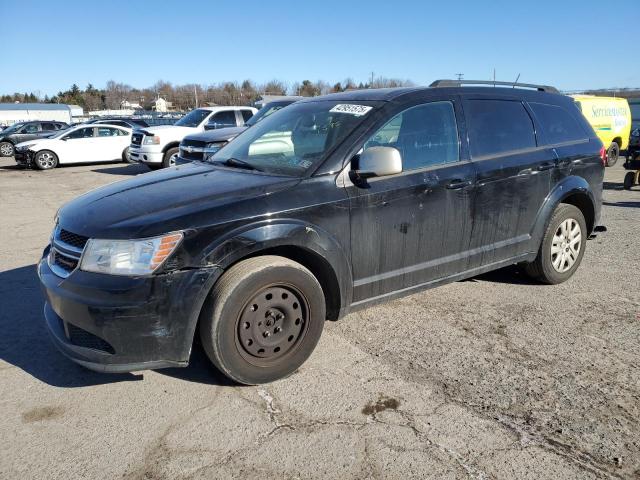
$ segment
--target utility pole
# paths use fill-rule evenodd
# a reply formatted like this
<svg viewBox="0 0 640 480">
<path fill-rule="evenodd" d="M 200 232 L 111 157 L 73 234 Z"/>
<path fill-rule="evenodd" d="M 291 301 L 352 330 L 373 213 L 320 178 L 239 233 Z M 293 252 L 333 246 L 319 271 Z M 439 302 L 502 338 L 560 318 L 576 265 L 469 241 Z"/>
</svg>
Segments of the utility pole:
<svg viewBox="0 0 640 480">
<path fill-rule="evenodd" d="M 373 88 L 374 77 L 374 73 L 372 70 L 371 74 L 371 78 L 369 86 L 369 88 Z"/>
<path fill-rule="evenodd" d="M 194 85 L 194 89 L 195 103 L 195 108 L 198 108 L 198 103 L 197 90 L 197 86 Z"/>
<path fill-rule="evenodd" d="M 456 73 L 455 75 L 457 76 L 457 80 L 463 80 L 463 78 L 464 74 L 462 73 Z"/>
</svg>

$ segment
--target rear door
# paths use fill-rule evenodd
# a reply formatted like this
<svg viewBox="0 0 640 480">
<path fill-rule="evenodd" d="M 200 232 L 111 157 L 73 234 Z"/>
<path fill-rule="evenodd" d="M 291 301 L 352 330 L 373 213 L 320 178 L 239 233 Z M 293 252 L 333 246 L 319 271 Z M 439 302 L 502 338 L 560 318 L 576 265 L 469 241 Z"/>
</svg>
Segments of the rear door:
<svg viewBox="0 0 640 480">
<path fill-rule="evenodd" d="M 392 117 L 364 143 L 363 148 L 378 146 L 390 146 L 399 149 L 403 162 L 403 172 L 399 174 L 369 179 L 365 185 L 355 185 L 347 180 L 346 186 L 351 206 L 352 263 L 354 280 L 354 303 L 427 283 L 467 269 L 466 253 L 470 241 L 472 200 L 474 173 L 472 166 L 461 151 L 457 127 L 460 113 L 457 98 L 444 98 L 402 106 L 391 113 Z M 357 167 L 357 156 L 352 162 L 351 168 Z"/>
<path fill-rule="evenodd" d="M 468 133 L 469 149 L 472 161 L 476 171 L 476 193 L 473 230 L 471 235 L 472 267 L 487 266 L 523 254 L 531 249 L 530 240 L 537 213 L 550 189 L 550 173 L 556 166 L 557 158 L 552 148 L 541 146 L 537 138 L 531 112 L 519 98 L 493 98 L 485 95 L 465 96 L 463 104 Z"/>
<path fill-rule="evenodd" d="M 121 159 L 124 149 L 130 144 L 130 137 L 124 130 L 113 127 L 105 126 L 96 126 L 96 133 L 95 143 L 96 147 L 96 154 L 95 161 L 111 161 Z"/>
</svg>

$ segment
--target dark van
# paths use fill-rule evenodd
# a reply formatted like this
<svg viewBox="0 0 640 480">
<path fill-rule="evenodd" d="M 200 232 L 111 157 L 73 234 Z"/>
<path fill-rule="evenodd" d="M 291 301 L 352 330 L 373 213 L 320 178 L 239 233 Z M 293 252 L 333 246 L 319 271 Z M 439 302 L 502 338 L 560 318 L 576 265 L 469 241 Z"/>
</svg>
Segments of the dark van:
<svg viewBox="0 0 640 480">
<path fill-rule="evenodd" d="M 238 136 L 209 159 L 144 175 L 94 190 L 60 208 L 50 242 L 37 268 L 46 298 L 45 318 L 55 343 L 66 356 L 89 369 L 117 372 L 187 365 L 196 333 L 212 363 L 227 376 L 243 385 L 268 382 L 291 374 L 308 358 L 319 340 L 325 319 L 337 319 L 356 309 L 513 264 L 521 264 L 525 272 L 543 283 L 556 284 L 568 280 L 577 269 L 600 216 L 604 161 L 603 146 L 572 101 L 551 87 L 517 84 L 469 87 L 465 81 L 436 81 L 429 87 L 353 91 L 303 100 L 269 116 Z"/>
</svg>

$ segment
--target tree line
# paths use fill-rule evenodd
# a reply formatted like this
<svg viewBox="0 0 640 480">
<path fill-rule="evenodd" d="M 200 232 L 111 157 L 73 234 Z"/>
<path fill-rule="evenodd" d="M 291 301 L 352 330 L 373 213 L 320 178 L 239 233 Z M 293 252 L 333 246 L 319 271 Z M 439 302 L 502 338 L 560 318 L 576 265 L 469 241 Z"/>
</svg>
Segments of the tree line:
<svg viewBox="0 0 640 480">
<path fill-rule="evenodd" d="M 138 104 L 146 110 L 151 110 L 156 99 L 160 97 L 172 103 L 174 109 L 182 111 L 190 110 L 196 106 L 196 97 L 199 106 L 208 105 L 251 105 L 263 95 L 290 95 L 315 96 L 355 89 L 412 86 L 412 81 L 381 77 L 365 83 L 361 82 L 357 83 L 351 78 L 332 84 L 321 80 L 317 81 L 305 80 L 291 84 L 278 80 L 272 80 L 263 84 L 257 84 L 249 79 L 239 82 L 223 82 L 207 86 L 195 84 L 174 85 L 165 81 L 158 81 L 153 86 L 141 89 L 111 80 L 107 82 L 105 88 L 99 89 L 89 83 L 83 90 L 75 83 L 67 91 L 61 91 L 51 97 L 47 95 L 41 97 L 34 93 L 18 93 L 0 96 L 0 103 L 12 103 L 17 102 L 26 103 L 39 102 L 72 104 L 81 106 L 87 111 L 110 109 L 120 109 L 125 101 L 131 104 Z"/>
</svg>

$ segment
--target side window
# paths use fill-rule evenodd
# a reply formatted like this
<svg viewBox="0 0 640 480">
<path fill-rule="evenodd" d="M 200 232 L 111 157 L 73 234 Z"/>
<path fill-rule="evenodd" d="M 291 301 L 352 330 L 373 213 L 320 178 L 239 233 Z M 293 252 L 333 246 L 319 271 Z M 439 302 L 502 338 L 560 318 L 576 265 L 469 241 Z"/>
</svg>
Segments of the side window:
<svg viewBox="0 0 640 480">
<path fill-rule="evenodd" d="M 213 115 L 210 119 L 208 123 L 213 124 L 215 123 L 217 128 L 234 127 L 236 126 L 236 119 L 234 111 L 222 111 Z"/>
<path fill-rule="evenodd" d="M 117 129 L 116 130 L 116 134 L 119 136 L 127 136 L 128 134 L 128 132 L 123 130 Z"/>
<path fill-rule="evenodd" d="M 448 101 L 442 101 L 423 104 L 408 109 L 395 116 L 375 133 L 364 145 L 365 149 L 374 146 L 390 146 L 396 148 L 400 151 L 403 162 L 403 171 L 412 170 L 427 167 L 433 165 L 455 162 L 459 160 L 459 148 L 457 127 L 453 104 Z"/>
<path fill-rule="evenodd" d="M 39 130 L 39 125 L 35 123 L 31 124 L 29 124 L 24 127 L 23 128 L 21 132 L 22 133 L 26 133 L 28 134 L 33 133 L 37 133 Z"/>
<path fill-rule="evenodd" d="M 47 122 L 43 122 L 41 125 L 43 131 L 50 131 L 55 130 L 55 126 L 53 123 Z"/>
<path fill-rule="evenodd" d="M 71 132 L 64 137 L 66 139 L 75 139 L 90 138 L 94 136 L 94 131 L 93 127 L 89 127 L 85 128 L 82 128 Z"/>
<path fill-rule="evenodd" d="M 253 112 L 250 110 L 243 110 L 241 111 L 244 122 L 248 121 L 253 115 Z"/>
<path fill-rule="evenodd" d="M 584 130 L 570 113 L 560 106 L 538 103 L 529 102 L 529 105 L 537 118 L 545 135 L 546 142 L 552 144 L 584 139 L 588 138 Z"/>
<path fill-rule="evenodd" d="M 96 136 L 100 137 L 104 137 L 117 136 L 118 134 L 118 130 L 113 128 L 107 127 L 98 127 L 97 129 L 98 135 Z"/>
<path fill-rule="evenodd" d="M 471 157 L 479 157 L 535 147 L 536 141 L 533 123 L 528 113 L 521 102 L 505 100 L 469 100 L 465 110 L 469 139 Z"/>
</svg>

